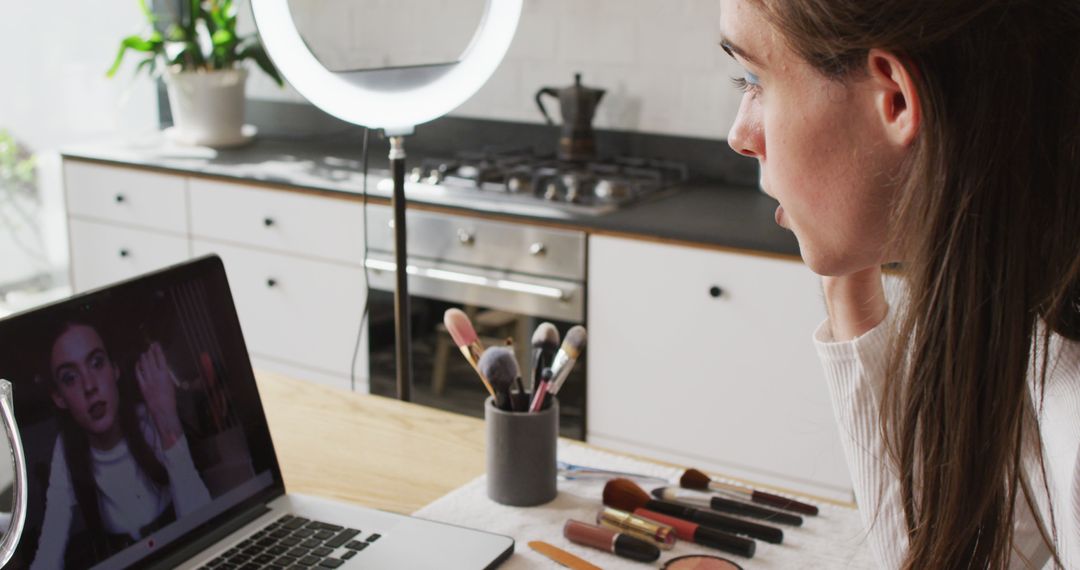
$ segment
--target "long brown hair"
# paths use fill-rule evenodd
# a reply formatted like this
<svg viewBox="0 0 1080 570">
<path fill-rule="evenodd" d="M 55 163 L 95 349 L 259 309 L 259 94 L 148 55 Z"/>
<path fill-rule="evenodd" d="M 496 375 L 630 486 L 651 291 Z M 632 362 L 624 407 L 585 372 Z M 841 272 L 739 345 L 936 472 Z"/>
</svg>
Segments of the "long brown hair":
<svg viewBox="0 0 1080 570">
<path fill-rule="evenodd" d="M 902 254 L 904 289 L 887 387 L 883 394 L 881 428 L 889 458 L 898 475 L 909 544 L 904 568 L 1005 568 L 1010 560 L 1017 501 L 1035 511 L 1034 495 L 1047 490 L 1037 415 L 1042 400 L 1029 390 L 1028 375 L 1032 371 L 1043 394 L 1051 333 L 1080 340 L 1080 1 L 1061 0 L 754 0 L 788 45 L 826 77 L 841 82 L 865 73 L 868 50 L 876 47 L 899 55 L 912 69 L 924 118 L 899 182 L 892 225 L 893 247 Z M 1053 553 L 1056 533 L 1052 518 L 1038 530 Z M 1039 473 L 1024 472 L 1025 453 L 1034 453 Z"/>
</svg>

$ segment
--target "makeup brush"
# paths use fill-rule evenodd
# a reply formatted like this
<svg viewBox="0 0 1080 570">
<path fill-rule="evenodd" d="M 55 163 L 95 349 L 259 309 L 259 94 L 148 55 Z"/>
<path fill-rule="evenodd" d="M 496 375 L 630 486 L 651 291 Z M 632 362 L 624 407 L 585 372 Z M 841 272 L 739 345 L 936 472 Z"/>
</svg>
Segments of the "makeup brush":
<svg viewBox="0 0 1080 570">
<path fill-rule="evenodd" d="M 529 411 L 530 399 L 529 394 L 525 391 L 521 377 L 517 376 L 514 380 L 512 389 L 510 393 L 510 402 L 512 410 L 516 412 L 525 412 Z"/>
<path fill-rule="evenodd" d="M 680 479 L 680 486 L 690 489 L 703 490 L 709 490 L 734 494 L 756 503 L 768 505 L 772 507 L 808 515 L 815 516 L 819 513 L 818 507 L 781 496 L 718 481 L 713 479 L 706 474 L 698 470 L 691 468 L 686 470 Z"/>
<path fill-rule="evenodd" d="M 545 368 L 541 374 L 540 381 L 536 388 L 531 402 L 529 408 L 529 412 L 537 412 L 541 410 L 552 379 L 552 372 L 550 368 Z"/>
<path fill-rule="evenodd" d="M 616 478 L 610 481 L 605 486 L 603 492 L 603 504 L 620 510 L 632 512 L 636 509 L 642 508 L 693 522 L 722 531 L 748 536 L 776 544 L 782 543 L 784 533 L 780 529 L 720 514 L 671 501 L 651 499 L 650 495 L 633 482 L 627 479 Z"/>
<path fill-rule="evenodd" d="M 532 334 L 533 360 L 533 371 L 529 388 L 531 392 L 536 389 L 536 385 L 540 383 L 540 373 L 551 365 L 551 359 L 555 357 L 555 351 L 559 349 L 559 330 L 552 323 L 541 323 Z"/>
<path fill-rule="evenodd" d="M 651 511 L 647 509 L 639 508 L 632 513 L 641 518 L 673 527 L 679 540 L 691 542 L 749 558 L 753 557 L 756 550 L 756 541 L 720 531 L 678 518 Z"/>
<path fill-rule="evenodd" d="M 551 366 L 554 377 L 549 391 L 553 396 L 557 394 L 566 380 L 585 347 L 587 334 L 584 327 L 578 325 L 573 327 L 568 331 L 560 348 L 554 358 Z"/>
<path fill-rule="evenodd" d="M 477 335 L 467 315 L 458 308 L 450 308 L 444 314 L 444 324 L 453 340 L 469 363 L 476 371 L 488 392 L 494 397 L 496 394 L 490 383 L 478 367 L 478 362 L 483 352 L 484 348 Z"/>
<path fill-rule="evenodd" d="M 507 347 L 490 347 L 481 355 L 478 365 L 480 373 L 487 378 L 494 392 L 495 407 L 507 411 L 511 410 L 510 396 L 511 388 L 515 378 L 519 377 L 519 368 L 513 350 Z"/>
<path fill-rule="evenodd" d="M 774 523 L 796 526 L 802 526 L 803 520 L 800 516 L 761 507 L 747 503 L 713 495 L 709 496 L 696 495 L 671 487 L 663 487 L 652 490 L 652 495 L 659 499 L 682 502 L 736 515 L 768 521 Z"/>
</svg>

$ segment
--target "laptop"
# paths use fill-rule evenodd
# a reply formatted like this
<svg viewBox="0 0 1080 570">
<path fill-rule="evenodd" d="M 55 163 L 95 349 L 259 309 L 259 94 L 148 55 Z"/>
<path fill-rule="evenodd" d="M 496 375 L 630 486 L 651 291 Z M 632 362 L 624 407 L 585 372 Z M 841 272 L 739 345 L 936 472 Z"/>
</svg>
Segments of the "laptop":
<svg viewBox="0 0 1080 570">
<path fill-rule="evenodd" d="M 13 382 L 14 406 L 27 460 L 28 500 L 25 530 L 10 568 L 280 568 L 475 569 L 496 567 L 513 553 L 514 541 L 508 537 L 286 491 L 223 266 L 218 256 L 208 256 L 0 320 L 0 376 Z"/>
</svg>

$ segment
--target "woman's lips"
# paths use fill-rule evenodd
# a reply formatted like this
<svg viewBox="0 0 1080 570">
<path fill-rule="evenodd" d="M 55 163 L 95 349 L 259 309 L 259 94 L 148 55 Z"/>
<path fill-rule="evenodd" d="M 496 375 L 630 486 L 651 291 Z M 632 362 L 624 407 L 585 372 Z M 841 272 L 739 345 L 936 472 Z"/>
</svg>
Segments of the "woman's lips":
<svg viewBox="0 0 1080 570">
<path fill-rule="evenodd" d="M 107 408 L 105 402 L 96 402 L 89 407 L 89 414 L 93 420 L 97 420 L 102 419 L 105 415 Z"/>
</svg>

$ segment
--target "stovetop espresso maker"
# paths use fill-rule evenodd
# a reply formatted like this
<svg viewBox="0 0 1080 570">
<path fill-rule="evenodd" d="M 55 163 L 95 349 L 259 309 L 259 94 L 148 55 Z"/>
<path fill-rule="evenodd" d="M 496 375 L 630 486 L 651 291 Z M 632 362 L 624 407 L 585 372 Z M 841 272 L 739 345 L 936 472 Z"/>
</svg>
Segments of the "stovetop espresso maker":
<svg viewBox="0 0 1080 570">
<path fill-rule="evenodd" d="M 581 73 L 576 73 L 574 86 L 562 88 L 543 87 L 535 95 L 536 102 L 548 124 L 554 124 L 545 107 L 542 99 L 545 95 L 555 97 L 559 99 L 562 121 L 562 131 L 560 139 L 558 155 L 560 159 L 572 161 L 589 161 L 597 156 L 595 138 L 592 123 L 598 105 L 606 90 L 585 87 L 581 83 Z"/>
</svg>

